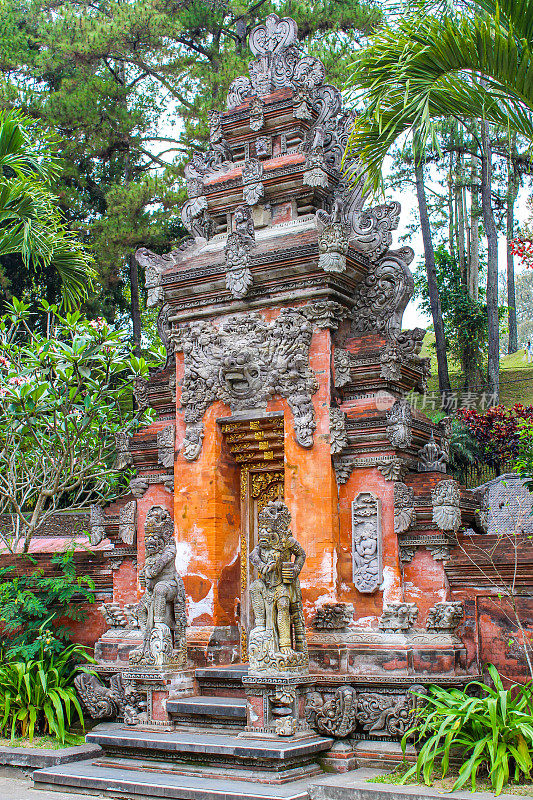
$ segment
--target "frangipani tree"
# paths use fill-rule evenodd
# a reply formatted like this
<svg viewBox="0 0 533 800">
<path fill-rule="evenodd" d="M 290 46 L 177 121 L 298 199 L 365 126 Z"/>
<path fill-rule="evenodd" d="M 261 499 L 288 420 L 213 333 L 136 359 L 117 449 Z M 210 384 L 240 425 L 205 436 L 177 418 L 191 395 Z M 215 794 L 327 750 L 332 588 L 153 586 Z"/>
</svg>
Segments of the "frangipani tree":
<svg viewBox="0 0 533 800">
<path fill-rule="evenodd" d="M 0 512 L 12 523 L 0 527 L 0 537 L 9 552 L 27 552 L 33 535 L 47 518 L 63 507 L 72 510 L 86 509 L 90 503 L 103 504 L 124 491 L 124 459 L 117 460 L 115 435 L 127 436 L 141 425 L 151 420 L 151 411 L 133 412 L 131 400 L 131 386 L 134 376 L 148 372 L 146 362 L 131 355 L 122 334 L 111 330 L 103 319 L 85 321 L 79 312 L 60 315 L 56 307 L 42 303 L 48 322 L 46 332 L 38 331 L 25 303 L 15 300 L 6 315 L 0 317 Z"/>
</svg>

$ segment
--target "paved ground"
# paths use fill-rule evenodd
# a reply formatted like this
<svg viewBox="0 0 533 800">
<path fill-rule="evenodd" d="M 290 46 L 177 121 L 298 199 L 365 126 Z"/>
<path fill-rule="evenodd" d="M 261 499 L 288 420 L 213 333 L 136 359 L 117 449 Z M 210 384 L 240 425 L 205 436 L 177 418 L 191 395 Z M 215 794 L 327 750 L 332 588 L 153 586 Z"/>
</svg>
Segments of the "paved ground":
<svg viewBox="0 0 533 800">
<path fill-rule="evenodd" d="M 62 800 L 63 797 L 67 800 L 90 800 L 91 797 L 96 798 L 96 795 L 91 795 L 43 791 L 33 789 L 33 784 L 30 778 L 22 777 L 19 772 L 16 776 L 14 771 L 10 772 L 0 769 L 0 796 L 1 800 Z M 102 800 L 100 796 L 97 800 Z"/>
</svg>

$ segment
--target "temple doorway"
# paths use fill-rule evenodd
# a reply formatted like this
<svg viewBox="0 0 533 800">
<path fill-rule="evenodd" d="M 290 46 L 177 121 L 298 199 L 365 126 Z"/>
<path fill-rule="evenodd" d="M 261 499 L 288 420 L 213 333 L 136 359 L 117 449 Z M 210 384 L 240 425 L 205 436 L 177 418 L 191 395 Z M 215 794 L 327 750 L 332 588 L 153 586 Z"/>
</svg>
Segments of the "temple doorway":
<svg viewBox="0 0 533 800">
<path fill-rule="evenodd" d="M 248 633 L 254 622 L 250 604 L 249 587 L 254 578 L 249 561 L 249 554 L 257 544 L 258 532 L 258 515 L 266 504 L 271 500 L 284 499 L 284 422 L 282 412 L 261 417 L 219 420 L 227 444 L 240 470 L 241 514 L 240 547 L 240 606 L 239 619 L 241 650 L 241 661 L 247 662 L 247 645 Z"/>
</svg>

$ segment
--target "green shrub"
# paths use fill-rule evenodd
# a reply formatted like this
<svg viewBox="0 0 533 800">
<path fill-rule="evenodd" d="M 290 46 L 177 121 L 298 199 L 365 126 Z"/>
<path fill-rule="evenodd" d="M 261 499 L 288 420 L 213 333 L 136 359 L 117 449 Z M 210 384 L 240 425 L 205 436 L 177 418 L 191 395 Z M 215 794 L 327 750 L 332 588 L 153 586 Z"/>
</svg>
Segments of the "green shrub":
<svg viewBox="0 0 533 800">
<path fill-rule="evenodd" d="M 516 782 L 523 776 L 530 777 L 532 767 L 533 737 L 533 699 L 530 686 L 513 685 L 506 690 L 494 665 L 489 665 L 488 670 L 495 689 L 475 680 L 462 690 L 431 686 L 420 707 L 416 723 L 402 738 L 402 747 L 405 753 L 406 741 L 412 736 L 419 748 L 417 762 L 403 777 L 403 784 L 415 775 L 429 786 L 438 762 L 443 777 L 448 774 L 451 754 L 460 756 L 463 761 L 452 790 L 460 789 L 469 780 L 473 792 L 480 772 L 486 772 L 494 790 L 499 794 L 511 775 Z M 468 691 L 476 686 L 480 691 L 479 696 L 472 696 Z"/>
<path fill-rule="evenodd" d="M 2 636 L 2 647 L 5 659 L 20 660 L 34 659 L 44 649 L 44 654 L 61 653 L 69 643 L 69 631 L 65 622 L 82 620 L 85 613 L 84 604 L 94 602 L 94 584 L 91 578 L 77 575 L 73 552 L 71 549 L 50 558 L 58 573 L 51 577 L 44 576 L 42 570 L 30 571 L 36 562 L 28 555 L 16 556 L 22 567 L 15 572 L 27 573 L 13 578 L 14 567 L 0 568 L 0 625 Z"/>
<path fill-rule="evenodd" d="M 13 739 L 17 736 L 27 737 L 32 741 L 34 734 L 51 734 L 63 743 L 69 742 L 69 729 L 74 720 L 73 715 L 74 711 L 83 729 L 84 723 L 82 710 L 74 686 L 74 678 L 77 673 L 86 669 L 78 662 L 91 660 L 86 650 L 78 645 L 71 645 L 58 654 L 46 654 L 41 646 L 40 658 L 27 661 L 6 661 L 0 665 L 0 733 Z"/>
</svg>

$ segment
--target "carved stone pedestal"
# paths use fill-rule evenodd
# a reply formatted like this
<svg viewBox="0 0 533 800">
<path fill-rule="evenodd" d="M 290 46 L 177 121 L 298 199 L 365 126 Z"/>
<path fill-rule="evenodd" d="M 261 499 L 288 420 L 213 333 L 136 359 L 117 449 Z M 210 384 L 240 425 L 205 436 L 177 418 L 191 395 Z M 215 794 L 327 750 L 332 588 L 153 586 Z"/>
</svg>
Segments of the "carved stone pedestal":
<svg viewBox="0 0 533 800">
<path fill-rule="evenodd" d="M 166 700 L 189 696 L 194 693 L 194 671 L 178 671 L 163 667 L 144 667 L 126 669 L 122 676 L 124 684 L 129 687 L 130 691 L 138 700 L 138 712 L 130 715 L 125 721 L 131 725 L 166 725 L 170 723 L 166 708 Z"/>
<path fill-rule="evenodd" d="M 305 710 L 307 693 L 315 680 L 314 676 L 304 675 L 270 677 L 256 676 L 247 676 L 242 679 L 247 697 L 247 725 L 241 736 L 247 738 L 254 737 L 267 738 L 288 737 L 308 738 L 316 736 L 306 721 Z"/>
</svg>

